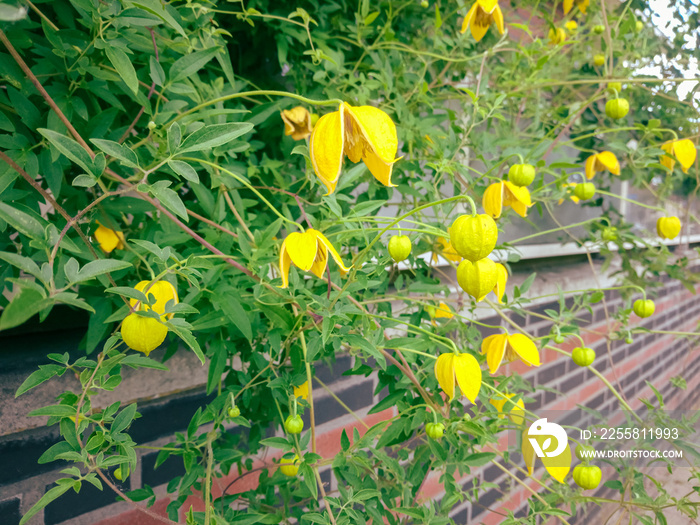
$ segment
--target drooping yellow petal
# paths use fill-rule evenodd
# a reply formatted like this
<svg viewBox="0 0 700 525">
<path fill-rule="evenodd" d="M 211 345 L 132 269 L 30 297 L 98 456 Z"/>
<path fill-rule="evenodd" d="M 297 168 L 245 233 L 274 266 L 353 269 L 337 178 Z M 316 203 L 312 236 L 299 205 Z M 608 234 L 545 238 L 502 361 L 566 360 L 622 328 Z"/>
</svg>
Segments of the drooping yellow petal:
<svg viewBox="0 0 700 525">
<path fill-rule="evenodd" d="M 503 198 L 504 187 L 503 182 L 498 182 L 490 185 L 486 189 L 482 199 L 482 206 L 486 214 L 487 214 L 494 218 L 498 218 L 501 216 L 504 197 Z"/>
<path fill-rule="evenodd" d="M 345 134 L 343 112 L 340 110 L 321 117 L 314 127 L 311 135 L 309 151 L 315 173 L 328 190 L 327 196 L 334 192 L 340 174 L 344 153 L 344 138 Z"/>
<path fill-rule="evenodd" d="M 503 181 L 502 183 L 504 187 L 503 196 L 503 206 L 509 206 L 522 217 L 526 216 L 528 207 L 532 206 L 531 198 L 528 188 L 524 186 L 522 187 L 516 185 L 509 181 Z"/>
<path fill-rule="evenodd" d="M 506 404 L 506 409 L 510 407 L 509 417 L 515 425 L 519 426 L 523 423 L 524 419 L 524 411 L 525 407 L 522 398 L 515 403 L 513 403 L 510 399 L 513 395 L 509 396 L 509 403 Z"/>
<path fill-rule="evenodd" d="M 464 33 L 467 29 L 473 22 L 478 4 L 479 3 L 475 2 L 470 9 L 464 19 L 460 32 Z"/>
<path fill-rule="evenodd" d="M 152 307 L 145 304 L 139 303 L 137 299 L 130 299 L 130 305 L 132 309 L 135 308 L 141 311 L 147 311 L 151 309 L 159 314 L 164 314 L 168 301 L 172 300 L 174 304 L 178 304 L 179 300 L 176 288 L 170 282 L 163 280 L 157 281 L 151 285 L 151 281 L 143 280 L 136 285 L 135 289 L 144 293 L 147 297 L 152 294 L 156 300 Z M 172 313 L 166 315 L 168 316 L 163 315 L 163 321 L 166 317 L 169 319 L 173 317 Z"/>
<path fill-rule="evenodd" d="M 572 456 L 570 446 L 567 441 L 567 444 L 565 450 L 557 456 L 553 457 L 546 456 L 541 459 L 547 471 L 553 478 L 562 483 L 563 483 L 566 476 L 570 470 L 572 460 Z M 539 437 L 546 438 L 546 436 L 537 436 Z"/>
<path fill-rule="evenodd" d="M 493 12 L 493 17 L 499 32 L 502 36 L 504 33 L 504 19 L 502 11 L 497 4 Z"/>
<path fill-rule="evenodd" d="M 434 315 L 435 318 L 445 318 L 449 319 L 455 317 L 451 310 L 449 306 L 443 302 L 440 302 L 438 306 L 435 310 Z"/>
<path fill-rule="evenodd" d="M 673 157 L 673 151 L 674 149 L 673 142 L 667 142 L 662 145 L 661 149 L 665 151 L 667 155 L 662 155 L 660 159 L 660 163 L 665 167 L 672 171 L 675 165 L 675 160 Z"/>
<path fill-rule="evenodd" d="M 346 132 L 360 133 L 377 157 L 386 164 L 390 164 L 396 161 L 396 155 L 398 148 L 398 139 L 395 125 L 391 118 L 388 114 L 378 108 L 371 106 L 360 106 L 354 107 L 344 104 L 343 108 L 347 116 L 351 117 L 352 123 L 348 122 Z"/>
<path fill-rule="evenodd" d="M 302 140 L 309 136 L 312 131 L 311 116 L 308 110 L 302 106 L 298 106 L 288 110 L 284 110 L 280 113 L 285 126 L 285 135 L 289 136 L 291 135 L 294 140 Z"/>
<path fill-rule="evenodd" d="M 479 42 L 484 37 L 490 26 L 491 22 L 491 16 L 483 12 L 484 11 L 477 8 L 474 19 L 470 25 L 471 33 L 476 42 Z"/>
<path fill-rule="evenodd" d="M 110 253 L 115 249 L 124 249 L 124 237 L 122 232 L 113 230 L 104 226 L 97 221 L 98 227 L 94 233 L 94 235 L 101 249 L 106 253 Z"/>
<path fill-rule="evenodd" d="M 481 346 L 482 353 L 486 354 L 488 367 L 491 374 L 495 374 L 504 358 L 508 337 L 506 334 L 494 334 L 484 339 Z"/>
<path fill-rule="evenodd" d="M 435 365 L 435 374 L 439 384 L 442 389 L 448 396 L 450 401 L 452 401 L 454 397 L 455 376 L 454 372 L 453 363 L 454 354 L 451 352 L 440 354 Z"/>
<path fill-rule="evenodd" d="M 327 249 L 323 243 L 319 243 L 316 258 L 310 270 L 313 273 L 319 278 L 323 278 L 324 273 L 326 269 L 328 260 L 327 253 Z"/>
<path fill-rule="evenodd" d="M 596 172 L 595 166 L 596 162 L 596 156 L 595 154 L 588 157 L 585 164 L 585 174 L 587 179 L 589 180 L 593 178 Z"/>
<path fill-rule="evenodd" d="M 528 471 L 528 475 L 532 475 L 534 471 L 535 456 L 536 457 L 534 449 L 528 438 L 527 432 L 524 432 L 522 438 L 522 453 L 524 461 Z"/>
<path fill-rule="evenodd" d="M 582 0 L 578 2 L 577 3 L 577 4 L 581 12 L 581 13 L 586 14 L 586 11 L 589 5 L 590 0 Z"/>
<path fill-rule="evenodd" d="M 477 0 L 477 3 L 485 13 L 490 14 L 496 9 L 498 8 L 498 0 Z"/>
<path fill-rule="evenodd" d="M 612 152 L 608 151 L 604 151 L 596 154 L 596 160 L 602 164 L 606 169 L 615 175 L 620 175 L 620 166 L 619 162 L 617 158 Z"/>
<path fill-rule="evenodd" d="M 508 337 L 508 343 L 520 359 L 528 366 L 540 366 L 540 359 L 539 352 L 535 343 L 523 334 L 514 334 L 509 336 Z"/>
<path fill-rule="evenodd" d="M 295 232 L 288 235 L 284 242 L 284 245 L 291 260 L 297 267 L 305 271 L 309 271 L 313 265 L 317 255 L 318 249 L 318 231 L 310 229 L 303 233 Z"/>
<path fill-rule="evenodd" d="M 563 6 L 564 14 L 568 14 L 571 10 L 573 7 L 574 0 L 563 0 Z"/>
<path fill-rule="evenodd" d="M 697 152 L 694 143 L 688 139 L 683 139 L 674 142 L 673 147 L 673 152 L 680 163 L 684 173 L 688 173 L 689 168 L 695 163 Z"/>
<path fill-rule="evenodd" d="M 302 385 L 298 386 L 294 386 L 294 393 L 295 397 L 300 397 L 306 400 L 308 399 L 309 391 L 309 382 L 307 381 L 302 384 Z"/>
<path fill-rule="evenodd" d="M 496 287 L 494 288 L 494 292 L 497 298 L 499 303 L 502 303 L 502 298 L 505 292 L 505 289 L 508 277 L 508 272 L 504 265 L 498 263 L 496 264 L 497 270 L 497 276 Z"/>
<path fill-rule="evenodd" d="M 288 276 L 291 260 L 286 250 L 286 244 L 284 241 L 280 250 L 280 258 L 279 263 L 281 276 L 282 280 L 282 284 L 281 288 L 287 288 L 289 283 L 288 282 Z"/>
<path fill-rule="evenodd" d="M 345 267 L 343 263 L 342 259 L 339 254 L 334 247 L 323 234 L 315 230 L 313 230 L 316 236 L 317 236 L 318 242 L 327 248 L 334 260 L 341 270 L 341 273 L 349 271 L 352 267 Z"/>
<path fill-rule="evenodd" d="M 466 397 L 474 404 L 481 388 L 482 372 L 477 360 L 471 355 L 466 353 L 462 353 L 453 357 L 453 361 L 454 373 L 461 392 Z"/>
</svg>

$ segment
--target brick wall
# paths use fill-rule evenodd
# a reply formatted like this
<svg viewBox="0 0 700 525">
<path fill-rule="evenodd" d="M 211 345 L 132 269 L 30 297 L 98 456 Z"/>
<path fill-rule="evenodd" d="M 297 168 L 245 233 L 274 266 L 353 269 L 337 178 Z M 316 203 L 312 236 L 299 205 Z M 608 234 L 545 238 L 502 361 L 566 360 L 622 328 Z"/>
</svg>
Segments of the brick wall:
<svg viewBox="0 0 700 525">
<path fill-rule="evenodd" d="M 57 429 L 40 426 L 39 418 L 20 419 L 35 406 L 41 406 L 69 383 L 43 387 L 14 401 L 14 394 L 21 381 L 43 361 L 46 353 L 67 351 L 79 356 L 77 345 L 85 330 L 83 319 L 71 312 L 56 311 L 56 315 L 43 324 L 9 333 L 0 338 L 0 382 L 3 402 L 0 407 L 0 515 L 3 525 L 16 525 L 22 512 L 26 512 L 52 484 L 62 467 L 58 462 L 39 466 L 37 459 L 57 438 Z M 614 340 L 608 355 L 603 304 L 612 312 L 622 304 L 619 292 L 607 291 L 604 302 L 597 303 L 592 314 L 586 313 L 582 321 L 587 329 L 583 339 L 597 352 L 596 368 L 614 384 L 619 382 L 627 399 L 634 408 L 640 407 L 639 397 L 654 397 L 644 381 L 652 382 L 663 394 L 668 407 L 681 409 L 697 405 L 700 362 L 689 340 L 661 334 L 636 335 L 632 344 Z M 184 430 L 197 409 L 209 402 L 203 388 L 207 373 L 198 371 L 188 352 L 178 352 L 169 372 L 151 374 L 145 383 L 136 371 L 124 380 L 134 388 L 120 387 L 117 394 L 128 400 L 139 398 L 139 410 L 144 417 L 135 421 L 130 433 L 139 444 L 158 446 L 169 441 L 174 432 Z M 532 411 L 571 410 L 579 404 L 600 410 L 618 407 L 616 398 L 590 371 L 578 367 L 569 359 L 550 350 L 542 352 L 542 367 L 531 369 L 509 364 L 536 387 L 525 408 Z M 160 523 L 117 501 L 111 492 L 100 492 L 85 483 L 79 495 L 69 492 L 32 520 L 31 524 L 115 525 Z M 519 516 L 526 515 L 529 493 L 493 464 L 472 471 L 472 476 L 463 480 L 465 488 L 488 481 L 499 486 L 480 491 L 479 503 L 458 504 L 451 513 L 457 524 L 475 523 L 496 524 L 503 518 L 489 509 L 504 513 L 507 508 Z M 333 366 L 317 366 L 315 375 L 369 426 L 394 414 L 392 409 L 372 415 L 367 414 L 383 395 L 375 393 L 376 377 L 342 376 L 353 365 L 350 356 L 338 356 Z M 700 299 L 675 282 L 667 281 L 656 300 L 656 314 L 640 323 L 651 330 L 695 331 L 700 314 Z M 362 433 L 365 426 L 344 410 L 324 389 L 314 385 L 319 453 L 328 458 L 340 449 L 340 435 L 344 428 L 351 437 L 353 427 Z M 159 498 L 154 509 L 163 514 L 169 500 L 165 488 L 167 481 L 183 472 L 180 459 L 172 459 L 154 470 L 156 451 L 141 449 L 137 470 L 121 485 L 128 491 L 150 484 Z M 573 257 L 550 265 L 546 260 L 537 263 L 538 276 L 531 295 L 547 294 L 557 284 L 578 289 L 591 286 L 582 275 L 590 275 L 589 263 Z M 256 485 L 257 473 L 238 478 L 236 474 L 216 481 L 213 495 L 240 493 Z M 516 319 L 534 336 L 549 334 L 550 324 L 530 314 Z M 422 488 L 422 500 L 443 497 L 438 474 L 433 472 Z M 516 265 L 510 283 L 521 281 L 531 272 L 531 264 Z M 681 374 L 689 382 L 685 392 L 671 385 L 668 378 Z M 320 474 L 328 491 L 335 489 L 335 481 L 328 468 Z M 536 314 L 550 308 L 557 309 L 556 303 L 537 303 L 529 309 Z M 592 505 L 577 523 L 588 523 L 598 510 Z M 486 317 L 487 324 L 502 324 L 499 317 Z M 201 510 L 201 501 L 191 498 L 195 510 Z M 569 340 L 562 347 L 569 350 L 578 345 Z M 256 462 L 255 467 L 271 462 L 269 457 Z M 537 489 L 535 482 L 525 479 L 530 487 Z M 543 469 L 537 469 L 534 476 L 542 476 Z M 240 432 L 245 429 L 231 428 L 229 432 Z M 493 313 L 480 309 L 484 317 Z"/>
</svg>

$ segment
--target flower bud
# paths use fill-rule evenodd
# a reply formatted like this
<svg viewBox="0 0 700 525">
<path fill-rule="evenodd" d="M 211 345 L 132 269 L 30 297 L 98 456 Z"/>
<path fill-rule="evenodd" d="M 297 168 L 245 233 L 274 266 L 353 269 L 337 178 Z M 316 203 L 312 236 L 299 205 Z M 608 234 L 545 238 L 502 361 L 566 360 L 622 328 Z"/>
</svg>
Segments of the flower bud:
<svg viewBox="0 0 700 525">
<path fill-rule="evenodd" d="M 495 222 L 491 216 L 485 214 L 475 215 L 464 215 L 457 218 L 449 229 L 450 235 L 450 242 L 457 253 L 466 259 L 473 262 L 484 258 L 490 254 L 494 248 L 497 242 L 498 230 Z"/>
<path fill-rule="evenodd" d="M 660 237 L 667 239 L 673 239 L 679 235 L 681 228 L 681 223 L 678 217 L 672 216 L 670 217 L 660 217 L 657 221 L 657 232 Z"/>
<path fill-rule="evenodd" d="M 624 98 L 615 98 L 607 101 L 605 108 L 606 115 L 611 118 L 616 120 L 624 118 L 628 114 L 629 110 L 629 102 Z"/>
<path fill-rule="evenodd" d="M 641 318 L 645 318 L 649 317 L 654 314 L 655 310 L 655 304 L 652 300 L 648 299 L 645 300 L 641 299 L 637 299 L 633 304 L 633 310 L 636 315 Z"/>
<path fill-rule="evenodd" d="M 598 67 L 604 66 L 605 62 L 605 56 L 602 54 L 596 54 L 593 58 L 594 65 Z"/>
<path fill-rule="evenodd" d="M 530 164 L 515 164 L 510 167 L 508 174 L 508 177 L 510 181 L 517 186 L 527 186 L 532 183 L 535 177 L 535 167 Z"/>
<path fill-rule="evenodd" d="M 605 27 L 603 25 L 599 24 L 593 27 L 593 32 L 596 34 L 601 34 L 605 31 Z"/>
<path fill-rule="evenodd" d="M 388 251 L 393 260 L 398 263 L 406 259 L 411 252 L 412 246 L 410 237 L 403 235 L 392 236 L 388 245 Z"/>
<path fill-rule="evenodd" d="M 574 188 L 573 192 L 575 196 L 581 200 L 587 200 L 592 198 L 595 194 L 596 189 L 594 183 L 578 183 Z"/>
</svg>

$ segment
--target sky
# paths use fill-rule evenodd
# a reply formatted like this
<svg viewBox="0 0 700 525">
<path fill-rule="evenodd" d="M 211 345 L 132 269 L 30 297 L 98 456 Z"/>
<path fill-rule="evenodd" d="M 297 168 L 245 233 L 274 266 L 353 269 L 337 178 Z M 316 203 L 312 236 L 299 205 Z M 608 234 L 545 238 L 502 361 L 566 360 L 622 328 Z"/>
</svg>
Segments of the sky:
<svg viewBox="0 0 700 525">
<path fill-rule="evenodd" d="M 672 13 L 675 8 L 669 7 L 669 0 L 649 0 L 649 6 L 646 14 L 650 14 L 652 22 L 657 30 L 669 38 L 674 38 L 679 22 L 672 18 Z M 654 65 L 650 65 L 640 68 L 636 73 L 641 76 L 652 76 L 661 78 L 661 69 L 660 65 L 665 58 L 660 56 L 654 58 Z M 698 60 L 693 57 L 689 57 L 690 62 L 684 69 L 684 78 L 700 78 L 700 70 L 698 66 Z M 697 85 L 697 81 L 689 81 L 678 84 L 676 93 L 679 99 L 683 100 L 687 99 L 688 94 L 693 87 Z M 696 93 L 694 98 L 700 105 L 700 93 Z M 695 41 L 694 35 L 686 38 L 687 41 Z M 687 27 L 682 29 L 689 32 Z"/>
</svg>

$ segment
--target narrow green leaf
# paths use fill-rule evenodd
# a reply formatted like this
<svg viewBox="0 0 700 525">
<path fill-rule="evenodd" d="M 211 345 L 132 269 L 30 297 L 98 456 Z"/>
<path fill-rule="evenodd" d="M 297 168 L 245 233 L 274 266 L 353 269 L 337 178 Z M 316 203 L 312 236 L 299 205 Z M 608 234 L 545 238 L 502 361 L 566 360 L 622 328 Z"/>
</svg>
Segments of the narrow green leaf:
<svg viewBox="0 0 700 525">
<path fill-rule="evenodd" d="M 33 411 L 28 414 L 30 416 L 46 416 L 69 417 L 76 415 L 76 408 L 72 406 L 64 405 L 51 405 L 44 407 L 40 408 Z"/>
<path fill-rule="evenodd" d="M 280 437 L 271 437 L 260 441 L 260 444 L 266 447 L 269 447 L 279 449 L 286 451 L 290 451 L 294 448 L 287 439 Z"/>
<path fill-rule="evenodd" d="M 222 310 L 231 321 L 249 341 L 252 340 L 253 335 L 249 318 L 247 313 L 236 298 L 230 295 L 224 295 L 219 297 L 218 303 Z"/>
<path fill-rule="evenodd" d="M 5 309 L 0 317 L 0 330 L 5 330 L 20 325 L 45 308 L 53 304 L 53 300 L 45 298 L 43 295 L 33 288 L 22 288 Z"/>
<path fill-rule="evenodd" d="M 40 464 L 45 464 L 57 460 L 58 455 L 74 451 L 70 444 L 64 440 L 53 445 L 43 453 L 40 457 L 37 462 Z"/>
<path fill-rule="evenodd" d="M 138 87 L 139 87 L 137 74 L 131 61 L 126 53 L 120 49 L 113 47 L 107 47 L 105 50 L 107 57 L 129 89 L 135 94 L 138 92 Z"/>
<path fill-rule="evenodd" d="M 152 80 L 156 85 L 160 87 L 164 86 L 166 77 L 163 69 L 159 62 L 156 60 L 155 56 L 151 56 L 149 61 L 150 71 L 150 75 Z"/>
<path fill-rule="evenodd" d="M 92 160 L 87 151 L 76 141 L 64 135 L 49 129 L 39 128 L 36 130 L 42 135 L 57 149 L 65 156 L 81 167 L 88 173 L 96 175 Z"/>
<path fill-rule="evenodd" d="M 197 173 L 193 167 L 189 164 L 185 162 L 177 160 L 170 160 L 167 164 L 173 171 L 187 180 L 193 183 L 199 184 L 200 181 Z"/>
<path fill-rule="evenodd" d="M 39 266 L 30 258 L 18 254 L 7 252 L 0 252 L 0 259 L 4 260 L 10 264 L 17 267 L 26 273 L 30 274 L 43 282 L 43 278 Z"/>
<path fill-rule="evenodd" d="M 15 394 L 15 398 L 18 397 L 29 390 L 41 384 L 55 376 L 60 372 L 66 369 L 60 365 L 50 364 L 45 365 L 40 365 L 39 369 L 34 372 L 20 385 Z"/>
<path fill-rule="evenodd" d="M 155 15 L 178 32 L 183 38 L 189 38 L 182 27 L 160 2 L 157 0 L 139 0 L 131 3 L 133 6 L 138 7 L 146 11 Z"/>
<path fill-rule="evenodd" d="M 138 158 L 134 152 L 129 147 L 114 141 L 102 139 L 90 139 L 90 141 L 107 154 L 119 160 L 125 165 L 134 168 L 139 168 Z"/>
<path fill-rule="evenodd" d="M 44 229 L 39 221 L 27 213 L 15 208 L 4 202 L 0 202 L 0 218 L 6 222 L 20 233 L 33 239 L 44 240 Z"/>
<path fill-rule="evenodd" d="M 72 483 L 68 484 L 61 484 L 49 490 L 40 499 L 22 518 L 19 525 L 23 525 L 31 519 L 36 514 L 53 501 L 62 495 L 72 487 Z"/>
<path fill-rule="evenodd" d="M 167 135 L 167 139 L 168 143 L 169 151 L 171 155 L 175 153 L 181 142 L 182 138 L 182 132 L 180 126 L 177 122 L 173 122 L 173 124 L 168 128 Z"/>
<path fill-rule="evenodd" d="M 196 339 L 190 331 L 169 321 L 166 325 L 187 344 L 189 348 L 193 350 L 195 354 L 199 359 L 202 365 L 206 364 L 205 363 L 205 357 Z"/>
<path fill-rule="evenodd" d="M 115 418 L 111 426 L 111 430 L 112 434 L 120 432 L 124 430 L 130 425 L 136 414 L 137 407 L 136 403 L 132 403 L 122 410 Z"/>
<path fill-rule="evenodd" d="M 221 50 L 217 47 L 213 47 L 208 49 L 194 52 L 184 56 L 175 61 L 172 65 L 169 72 L 169 79 L 170 83 L 174 83 L 186 78 L 200 70 L 205 65 Z"/>
<path fill-rule="evenodd" d="M 164 206 L 184 220 L 186 222 L 188 222 L 188 215 L 186 207 L 177 193 L 168 187 L 170 183 L 169 181 L 159 181 L 152 185 L 150 189 L 153 196 L 159 200 Z"/>
<path fill-rule="evenodd" d="M 128 262 L 112 259 L 101 259 L 90 262 L 80 269 L 74 282 L 82 282 L 96 277 L 103 274 L 128 268 L 132 267 L 132 264 Z"/>
<path fill-rule="evenodd" d="M 246 122 L 235 123 L 217 124 L 203 127 L 190 135 L 183 141 L 177 152 L 179 154 L 196 151 L 201 151 L 225 144 L 249 132 L 253 129 L 253 124 Z"/>
</svg>

